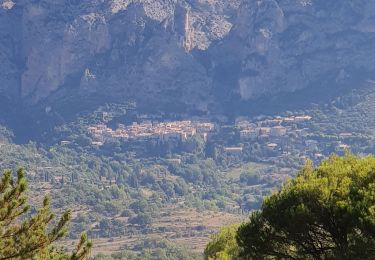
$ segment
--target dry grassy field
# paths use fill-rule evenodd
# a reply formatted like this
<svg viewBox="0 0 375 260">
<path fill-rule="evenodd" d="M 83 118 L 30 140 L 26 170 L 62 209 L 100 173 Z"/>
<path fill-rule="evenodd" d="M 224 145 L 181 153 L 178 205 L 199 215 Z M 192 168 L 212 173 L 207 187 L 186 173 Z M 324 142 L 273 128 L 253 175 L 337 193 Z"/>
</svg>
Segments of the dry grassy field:
<svg viewBox="0 0 375 260">
<path fill-rule="evenodd" d="M 91 255 L 96 255 L 100 253 L 105 254 L 109 254 L 126 249 L 131 251 L 137 243 L 143 240 L 150 239 L 166 239 L 186 248 L 198 252 L 203 252 L 205 246 L 209 240 L 211 235 L 218 231 L 221 226 L 233 223 L 243 222 L 246 216 L 242 216 L 221 212 L 206 211 L 200 212 L 192 208 L 181 208 L 177 206 L 169 206 L 163 209 L 160 218 L 156 219 L 154 223 L 150 227 L 150 232 L 146 235 L 137 234 L 123 237 L 103 238 L 93 239 L 94 245 Z M 72 249 L 77 241 L 71 240 L 67 240 L 63 242 L 68 248 Z"/>
</svg>

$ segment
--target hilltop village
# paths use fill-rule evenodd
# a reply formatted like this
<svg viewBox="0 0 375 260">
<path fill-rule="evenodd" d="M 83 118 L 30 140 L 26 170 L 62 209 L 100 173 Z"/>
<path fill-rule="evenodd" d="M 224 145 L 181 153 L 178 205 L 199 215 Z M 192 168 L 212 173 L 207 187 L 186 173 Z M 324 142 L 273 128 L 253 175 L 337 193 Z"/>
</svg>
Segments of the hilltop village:
<svg viewBox="0 0 375 260">
<path fill-rule="evenodd" d="M 103 124 L 89 127 L 88 130 L 93 139 L 92 144 L 100 146 L 106 142 L 110 142 L 115 140 L 124 141 L 128 141 L 141 140 L 145 141 L 154 140 L 162 141 L 177 140 L 179 141 L 186 140 L 196 135 L 200 135 L 206 140 L 209 133 L 213 132 L 215 128 L 215 124 L 208 122 L 194 122 L 186 120 L 186 121 L 159 122 L 155 123 L 148 121 L 141 123 L 133 123 L 132 125 L 126 126 L 122 124 L 119 124 L 117 129 L 114 130 Z"/>
<path fill-rule="evenodd" d="M 330 134 L 317 132 L 315 123 L 310 115 L 298 115 L 300 116 L 278 117 L 255 120 L 252 121 L 245 118 L 238 118 L 235 125 L 239 135 L 240 143 L 255 143 L 260 146 L 260 150 L 263 158 L 258 158 L 259 161 L 277 163 L 281 161 L 285 161 L 294 156 L 299 159 L 304 160 L 308 158 L 318 162 L 333 153 L 344 154 L 347 150 L 353 148 L 349 145 L 356 137 L 351 133 L 346 132 Z M 242 146 L 236 148 L 241 150 Z"/>
<path fill-rule="evenodd" d="M 151 140 L 167 141 L 172 139 L 182 141 L 197 135 L 202 136 L 206 141 L 209 134 L 219 132 L 219 127 L 212 122 L 192 121 L 188 120 L 165 122 L 153 122 L 149 120 L 141 123 L 134 122 L 133 124 L 127 126 L 123 124 L 119 124 L 117 129 L 112 129 L 104 124 L 100 124 L 88 127 L 88 131 L 93 140 L 91 144 L 100 146 L 106 142 L 110 142 L 116 140 L 123 141 L 142 140 L 146 141 Z M 294 124 L 299 124 L 308 122 L 313 118 L 309 116 L 298 116 L 294 117 L 277 117 L 273 119 L 267 119 L 263 120 L 251 121 L 245 118 L 237 118 L 235 125 L 239 132 L 241 140 L 249 140 L 258 138 L 263 140 L 272 137 L 282 137 L 292 132 L 301 133 L 301 130 L 297 131 L 291 126 Z"/>
<path fill-rule="evenodd" d="M 295 117 L 288 117 L 284 118 L 282 117 L 278 117 L 271 119 L 260 120 L 253 123 L 251 121 L 240 119 L 237 120 L 236 125 L 240 130 L 240 137 L 244 140 L 248 139 L 257 138 L 265 139 L 271 137 L 279 137 L 284 136 L 293 131 L 292 124 L 305 123 L 310 121 L 313 118 L 309 116 L 297 116 Z"/>
<path fill-rule="evenodd" d="M 274 162 L 276 158 L 285 157 L 283 160 L 292 154 L 301 159 L 310 158 L 316 160 L 321 160 L 332 152 L 339 153 L 343 153 L 350 148 L 348 143 L 354 136 L 350 133 L 337 133 L 334 137 L 324 138 L 314 132 L 314 127 L 313 118 L 308 115 L 296 115 L 285 117 L 278 116 L 274 117 L 259 117 L 254 119 L 250 119 L 245 117 L 238 117 L 233 124 L 229 125 L 213 123 L 206 119 L 196 120 L 164 121 L 166 122 L 147 120 L 132 123 L 130 125 L 118 124 L 116 129 L 113 129 L 104 124 L 92 125 L 88 127 L 88 132 L 91 137 L 92 144 L 96 146 L 101 146 L 104 144 L 118 141 L 121 143 L 129 142 L 148 143 L 152 141 L 156 141 L 161 143 L 176 142 L 184 142 L 196 136 L 200 137 L 206 144 L 211 143 L 220 150 L 223 154 L 240 157 L 250 145 L 253 149 L 247 152 L 255 155 L 260 154 L 256 158 L 257 161 L 269 162 Z"/>
</svg>

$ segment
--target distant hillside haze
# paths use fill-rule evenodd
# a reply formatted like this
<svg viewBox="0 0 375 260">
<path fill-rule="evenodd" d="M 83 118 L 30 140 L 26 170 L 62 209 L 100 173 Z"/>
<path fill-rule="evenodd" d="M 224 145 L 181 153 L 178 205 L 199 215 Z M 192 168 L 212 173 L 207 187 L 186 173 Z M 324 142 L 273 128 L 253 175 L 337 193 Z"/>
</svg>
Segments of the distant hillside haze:
<svg viewBox="0 0 375 260">
<path fill-rule="evenodd" d="M 64 1 L 42 0 L 0 0 L 0 95 L 14 101 L 21 101 L 30 105 L 43 104 L 47 107 L 62 100 L 75 104 L 91 97 L 103 102 L 119 102 L 133 100 L 141 107 L 179 112 L 185 111 L 219 112 L 215 109 L 230 110 L 227 104 L 255 100 L 260 97 L 313 89 L 334 89 L 349 82 L 356 84 L 371 79 L 370 75 L 375 72 L 375 1 L 369 0 L 202 0 L 116 0 Z"/>
</svg>

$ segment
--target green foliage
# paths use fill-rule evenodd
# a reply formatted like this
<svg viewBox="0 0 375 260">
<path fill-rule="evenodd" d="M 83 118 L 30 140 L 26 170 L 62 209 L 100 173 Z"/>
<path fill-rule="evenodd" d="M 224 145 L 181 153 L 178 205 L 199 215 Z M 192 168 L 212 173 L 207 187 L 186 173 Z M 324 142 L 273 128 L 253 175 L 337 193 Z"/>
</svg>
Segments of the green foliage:
<svg viewBox="0 0 375 260">
<path fill-rule="evenodd" d="M 145 239 L 136 244 L 134 248 L 137 252 L 126 250 L 119 252 L 114 253 L 109 256 L 102 255 L 100 254 L 94 257 L 94 260 L 154 260 L 158 259 L 167 260 L 194 260 L 202 258 L 200 254 L 196 253 L 190 252 L 184 248 L 180 247 L 173 243 L 167 240 L 161 239 L 162 240 L 146 239 Z"/>
<path fill-rule="evenodd" d="M 240 175 L 240 180 L 242 183 L 246 183 L 248 185 L 255 185 L 260 184 L 262 180 L 261 181 L 260 174 L 251 172 L 250 173 L 246 172 Z"/>
<path fill-rule="evenodd" d="M 296 178 L 286 184 L 280 191 L 265 199 L 261 211 L 252 214 L 248 223 L 243 225 L 239 228 L 237 239 L 239 245 L 243 250 L 243 257 L 254 259 L 372 259 L 375 254 L 375 158 L 371 156 L 364 158 L 359 158 L 352 155 L 347 155 L 341 158 L 334 155 L 314 170 L 311 164 L 306 165 Z"/>
<path fill-rule="evenodd" d="M 50 209 L 50 202 L 48 197 L 44 198 L 42 208 L 38 209 L 36 214 L 25 220 L 25 216 L 31 207 L 27 203 L 27 183 L 24 172 L 21 168 L 17 172 L 17 179 L 13 179 L 11 171 L 5 171 L 1 177 L 0 186 L 0 259 L 28 259 L 32 258 L 39 259 L 65 259 L 76 260 L 85 259 L 88 254 L 91 247 L 91 242 L 87 241 L 86 235 L 82 235 L 80 242 L 74 252 L 70 256 L 65 253 L 60 251 L 53 246 L 54 242 L 62 238 L 67 232 L 67 225 L 71 217 L 70 211 L 65 211 L 58 221 L 53 224 L 55 216 Z"/>
<path fill-rule="evenodd" d="M 152 222 L 152 218 L 147 214 L 143 213 L 139 213 L 137 216 L 130 218 L 129 223 L 134 224 L 140 225 L 140 226 L 144 227 L 150 225 Z"/>
<path fill-rule="evenodd" d="M 236 241 L 236 234 L 239 226 L 238 224 L 230 226 L 221 228 L 221 230 L 211 238 L 211 240 L 206 247 L 204 254 L 206 260 L 229 260 L 238 258 L 240 254 L 240 249 Z"/>
<path fill-rule="evenodd" d="M 87 230 L 89 237 L 108 238 L 123 236 L 128 237 L 132 236 L 147 235 L 154 230 L 164 214 L 171 215 L 175 207 L 189 209 L 193 208 L 202 211 L 213 210 L 240 214 L 260 205 L 261 195 L 267 193 L 273 186 L 267 180 L 254 187 L 249 190 L 245 181 L 241 182 L 238 178 L 232 179 L 227 173 L 232 162 L 230 157 L 227 164 L 221 163 L 207 155 L 207 143 L 199 136 L 183 141 L 160 142 L 156 141 L 144 142 L 137 141 L 98 147 L 91 145 L 91 137 L 86 130 L 90 125 L 103 123 L 102 118 L 77 118 L 48 132 L 41 142 L 17 145 L 9 142 L 0 143 L 1 163 L 4 168 L 16 169 L 21 165 L 25 165 L 31 189 L 28 193 L 33 196 L 50 189 L 53 202 L 52 208 L 73 208 L 81 213 L 72 220 L 71 231 L 68 238 L 75 239 L 82 231 Z M 238 134 L 231 128 L 219 143 L 223 142 L 227 145 L 237 145 Z M 212 228 L 206 228 L 189 236 L 210 236 Z M 179 228 L 172 226 L 167 228 L 171 233 L 181 236 Z M 114 127 L 117 123 L 123 123 L 122 117 L 108 123 Z M 228 157 L 223 150 L 219 150 L 223 157 Z M 241 164 L 237 162 L 236 167 L 241 168 Z M 227 135 L 231 140 L 226 144 Z M 216 148 L 216 141 L 211 145 Z M 258 195 L 253 196 L 254 190 Z M 248 154 L 252 154 L 251 148 Z"/>
<path fill-rule="evenodd" d="M 90 241 L 88 241 L 87 235 L 84 233 L 83 233 L 80 238 L 79 242 L 75 250 L 72 254 L 70 258 L 70 260 L 78 260 L 87 259 L 85 258 L 89 255 L 91 247 L 92 247 L 92 242 Z"/>
</svg>

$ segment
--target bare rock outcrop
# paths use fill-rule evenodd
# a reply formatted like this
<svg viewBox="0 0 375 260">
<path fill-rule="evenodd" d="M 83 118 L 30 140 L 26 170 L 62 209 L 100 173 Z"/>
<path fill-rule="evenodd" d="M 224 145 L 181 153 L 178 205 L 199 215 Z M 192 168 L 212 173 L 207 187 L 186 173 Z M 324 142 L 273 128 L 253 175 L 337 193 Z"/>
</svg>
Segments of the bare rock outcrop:
<svg viewBox="0 0 375 260">
<path fill-rule="evenodd" d="M 251 100 L 264 95 L 272 95 L 304 89 L 321 87 L 328 82 L 341 83 L 375 71 L 375 4 L 369 0 L 352 1 L 300 0 L 129 0 L 52 1 L 0 0 L 0 95 L 15 99 L 21 99 L 30 104 L 37 104 L 41 102 L 54 102 L 66 94 L 81 96 L 96 95 L 103 98 L 103 102 L 111 100 L 136 100 L 141 105 L 174 111 L 193 110 L 207 111 L 215 104 Z M 323 87 L 336 88 L 332 85 Z"/>
</svg>

